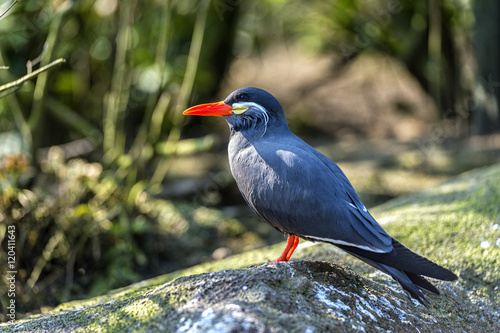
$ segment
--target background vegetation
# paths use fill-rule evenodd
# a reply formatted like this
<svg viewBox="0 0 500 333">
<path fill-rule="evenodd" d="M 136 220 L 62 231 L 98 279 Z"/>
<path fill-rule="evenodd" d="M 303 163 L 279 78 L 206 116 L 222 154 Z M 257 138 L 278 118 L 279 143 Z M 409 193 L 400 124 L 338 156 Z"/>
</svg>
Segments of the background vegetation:
<svg viewBox="0 0 500 333">
<path fill-rule="evenodd" d="M 160 1 L 156 0 L 60 0 L 48 1 L 19 1 L 0 21 L 0 237 L 3 248 L 7 225 L 16 225 L 17 285 L 18 314 L 40 310 L 70 299 L 87 297 L 149 277 L 281 240 L 281 236 L 246 211 L 227 169 L 222 141 L 226 140 L 221 124 L 211 119 L 189 119 L 183 127 L 182 110 L 191 104 L 219 99 L 242 83 L 270 87 L 291 110 L 291 127 L 314 140 L 313 133 L 328 134 L 342 144 L 325 150 L 357 165 L 368 156 L 378 155 L 376 166 L 385 166 L 398 172 L 387 174 L 392 186 L 385 186 L 384 173 L 362 172 L 356 178 L 362 191 L 370 186 L 378 191 L 372 204 L 412 190 L 400 186 L 415 177 L 426 172 L 435 181 L 468 168 L 498 161 L 498 136 L 469 140 L 470 133 L 484 134 L 498 131 L 498 68 L 483 66 L 477 75 L 474 58 L 494 59 L 495 49 L 472 49 L 473 37 L 499 28 L 487 19 L 475 21 L 473 13 L 484 13 L 467 1 L 294 1 L 267 0 L 251 1 L 207 0 Z M 392 88 L 378 66 L 380 59 L 397 64 L 397 76 L 417 92 L 419 105 L 427 111 L 420 133 L 399 148 L 400 155 L 387 154 L 387 149 L 372 142 L 355 151 L 344 143 L 373 137 L 374 119 L 365 126 L 344 119 L 356 119 L 358 95 L 353 93 L 339 98 L 354 101 L 328 129 L 321 128 L 321 110 L 340 109 L 316 99 L 305 106 L 307 96 L 354 73 L 375 73 L 371 84 Z M 314 64 L 326 59 L 326 66 L 308 76 L 297 67 L 292 68 L 299 79 L 293 88 L 267 62 L 277 56 L 278 64 L 299 54 L 313 59 Z M 444 154 L 446 164 L 433 153 L 450 138 L 462 141 L 456 152 L 479 141 L 487 154 Z M 422 119 L 406 95 L 389 105 L 398 116 Z M 58 59 L 66 61 L 14 87 L 5 85 Z M 378 125 L 388 121 L 386 104 L 374 105 Z M 0 304 L 7 305 L 5 279 L 0 280 Z M 398 139 L 396 134 L 382 134 L 377 139 Z M 13 2 L 1 2 L 0 13 Z M 374 90 L 363 86 L 363 94 Z M 264 81 L 266 70 L 271 78 Z M 1 264 L 2 276 L 7 265 Z M 333 110 L 325 117 L 335 117 Z M 5 263 L 4 250 L 0 262 Z"/>
</svg>

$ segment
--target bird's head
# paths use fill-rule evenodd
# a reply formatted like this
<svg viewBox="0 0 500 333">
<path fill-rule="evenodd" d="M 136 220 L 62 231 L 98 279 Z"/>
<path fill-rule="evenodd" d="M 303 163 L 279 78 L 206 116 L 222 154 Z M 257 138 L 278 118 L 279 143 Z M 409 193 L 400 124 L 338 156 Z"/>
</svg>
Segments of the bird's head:
<svg viewBox="0 0 500 333">
<path fill-rule="evenodd" d="M 286 124 L 283 110 L 280 104 L 276 98 L 266 91 L 255 87 L 245 87 L 237 90 L 231 93 L 225 100 L 220 102 L 203 104 L 192 107 L 183 112 L 184 115 L 217 116 L 221 116 L 225 117 L 231 127 L 235 130 L 241 130 L 260 127 L 267 129 L 268 125 L 278 122 Z"/>
</svg>

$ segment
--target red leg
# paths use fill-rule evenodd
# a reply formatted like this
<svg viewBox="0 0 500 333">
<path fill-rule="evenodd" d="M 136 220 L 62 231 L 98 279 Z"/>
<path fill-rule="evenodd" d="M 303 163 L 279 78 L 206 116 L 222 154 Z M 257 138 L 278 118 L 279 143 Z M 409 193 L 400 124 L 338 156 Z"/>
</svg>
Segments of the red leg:
<svg viewBox="0 0 500 333">
<path fill-rule="evenodd" d="M 294 251 L 298 245 L 299 243 L 299 237 L 295 235 L 290 235 L 289 233 L 286 246 L 283 252 L 279 258 L 275 261 L 269 263 L 273 263 L 285 261 L 289 261 Z"/>
<path fill-rule="evenodd" d="M 287 260 L 288 262 L 292 255 L 299 243 L 299 237 L 294 235 L 294 242 L 292 246 L 289 250 L 286 257 L 286 262 Z"/>
</svg>

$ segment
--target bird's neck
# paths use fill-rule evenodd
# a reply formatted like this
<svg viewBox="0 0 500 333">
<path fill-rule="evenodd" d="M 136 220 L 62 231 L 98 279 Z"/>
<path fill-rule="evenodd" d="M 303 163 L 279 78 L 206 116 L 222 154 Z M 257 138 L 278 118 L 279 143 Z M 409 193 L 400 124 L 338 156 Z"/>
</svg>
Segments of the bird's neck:
<svg viewBox="0 0 500 333">
<path fill-rule="evenodd" d="M 243 118 L 242 121 L 235 124 L 229 124 L 230 130 L 230 135 L 232 139 L 232 137 L 241 135 L 251 142 L 259 140 L 267 140 L 277 135 L 281 136 L 286 135 L 289 133 L 291 134 L 288 124 L 280 119 L 271 119 L 267 122 L 261 119 L 252 121 L 245 121 Z"/>
</svg>

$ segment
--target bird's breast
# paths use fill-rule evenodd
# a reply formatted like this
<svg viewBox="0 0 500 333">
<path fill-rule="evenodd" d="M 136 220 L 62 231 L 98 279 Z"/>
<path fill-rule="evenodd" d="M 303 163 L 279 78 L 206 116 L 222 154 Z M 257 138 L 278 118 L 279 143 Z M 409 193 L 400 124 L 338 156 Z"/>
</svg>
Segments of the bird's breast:
<svg viewBox="0 0 500 333">
<path fill-rule="evenodd" d="M 289 208 L 306 200 L 313 201 L 316 196 L 314 192 L 317 188 L 311 186 L 311 174 L 307 172 L 301 156 L 297 153 L 276 142 L 260 142 L 256 145 L 249 142 L 240 141 L 238 146 L 234 145 L 229 147 L 229 156 L 231 171 L 242 194 L 250 206 L 261 216 L 272 210 L 281 210 L 283 215 L 287 212 L 292 212 Z"/>
</svg>

